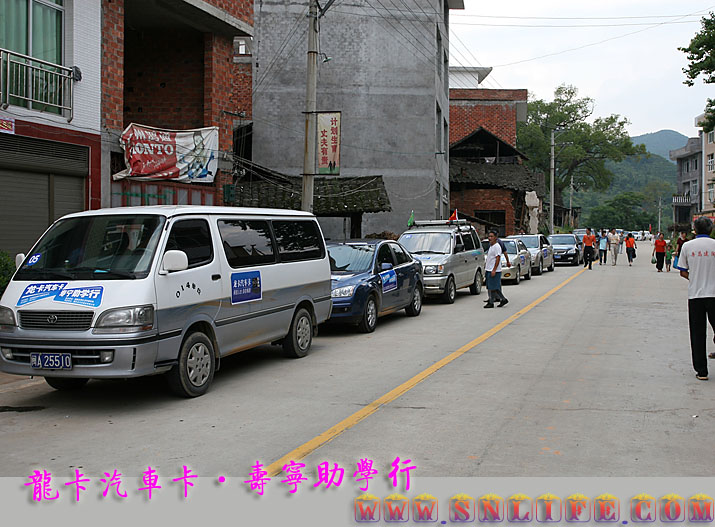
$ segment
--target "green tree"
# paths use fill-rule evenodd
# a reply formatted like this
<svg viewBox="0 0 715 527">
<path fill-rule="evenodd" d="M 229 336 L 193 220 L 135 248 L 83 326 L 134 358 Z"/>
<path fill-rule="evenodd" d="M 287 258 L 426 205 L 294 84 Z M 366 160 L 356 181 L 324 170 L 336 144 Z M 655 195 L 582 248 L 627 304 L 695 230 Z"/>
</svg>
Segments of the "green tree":
<svg viewBox="0 0 715 527">
<path fill-rule="evenodd" d="M 684 84 L 692 87 L 696 79 L 702 75 L 704 84 L 715 84 L 715 13 L 710 12 L 708 17 L 701 18 L 701 29 L 695 34 L 688 47 L 681 47 L 677 49 L 687 54 L 688 66 L 682 70 L 686 77 Z M 705 109 L 705 118 L 700 124 L 707 133 L 715 128 L 715 99 L 708 99 Z"/>
<path fill-rule="evenodd" d="M 563 84 L 554 91 L 554 101 L 530 100 L 526 122 L 518 124 L 517 147 L 529 157 L 528 167 L 546 173 L 547 181 L 550 167 L 550 136 L 552 128 L 559 128 L 556 151 L 556 177 L 554 183 L 557 203 L 563 203 L 562 194 L 570 185 L 573 177 L 574 189 L 608 189 L 614 174 L 606 166 L 607 161 L 619 162 L 633 155 L 646 155 L 644 145 L 634 145 L 626 130 L 628 120 L 616 114 L 592 119 L 594 100 L 587 97 L 580 98 L 575 87 Z"/>
<path fill-rule="evenodd" d="M 641 230 L 647 229 L 649 225 L 657 223 L 657 215 L 644 209 L 644 204 L 650 199 L 641 193 L 633 192 L 624 192 L 607 201 L 602 205 L 592 209 L 588 219 L 588 224 L 596 229 L 609 228 L 613 227 L 626 229 Z"/>
</svg>

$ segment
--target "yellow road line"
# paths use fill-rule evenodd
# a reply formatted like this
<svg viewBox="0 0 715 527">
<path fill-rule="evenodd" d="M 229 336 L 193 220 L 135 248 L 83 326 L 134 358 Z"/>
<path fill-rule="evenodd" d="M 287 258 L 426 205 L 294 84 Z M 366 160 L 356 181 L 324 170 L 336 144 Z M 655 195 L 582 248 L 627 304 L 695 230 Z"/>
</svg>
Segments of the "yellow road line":
<svg viewBox="0 0 715 527">
<path fill-rule="evenodd" d="M 341 421 L 329 429 L 298 447 L 274 462 L 265 469 L 271 477 L 281 473 L 285 464 L 292 460 L 297 461 L 302 459 L 374 413 L 382 406 L 393 401 L 445 366 L 480 344 L 522 316 L 586 271 L 585 267 L 531 303 L 481 335 L 414 376 L 400 385 Z"/>
</svg>

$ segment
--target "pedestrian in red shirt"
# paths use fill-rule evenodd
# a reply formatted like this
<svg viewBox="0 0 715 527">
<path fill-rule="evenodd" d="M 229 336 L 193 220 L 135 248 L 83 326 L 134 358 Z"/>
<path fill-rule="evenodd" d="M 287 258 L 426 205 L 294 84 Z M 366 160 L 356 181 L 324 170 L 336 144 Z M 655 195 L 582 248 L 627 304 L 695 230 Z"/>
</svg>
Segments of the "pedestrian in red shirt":
<svg viewBox="0 0 715 527">
<path fill-rule="evenodd" d="M 591 234 L 591 229 L 587 227 L 586 232 L 582 240 L 584 245 L 584 269 L 587 265 L 590 270 L 592 270 L 592 263 L 594 256 L 594 252 L 595 236 Z"/>
<path fill-rule="evenodd" d="M 659 272 L 663 272 L 663 267 L 665 258 L 666 248 L 667 243 L 665 242 L 663 234 L 661 233 L 656 240 L 654 244 L 653 256 L 655 256 L 656 260 L 656 267 Z"/>
<path fill-rule="evenodd" d="M 629 266 L 632 266 L 633 259 L 635 258 L 636 250 L 637 246 L 635 242 L 635 239 L 632 233 L 629 233 L 626 238 L 625 242 L 627 255 L 628 258 Z"/>
</svg>

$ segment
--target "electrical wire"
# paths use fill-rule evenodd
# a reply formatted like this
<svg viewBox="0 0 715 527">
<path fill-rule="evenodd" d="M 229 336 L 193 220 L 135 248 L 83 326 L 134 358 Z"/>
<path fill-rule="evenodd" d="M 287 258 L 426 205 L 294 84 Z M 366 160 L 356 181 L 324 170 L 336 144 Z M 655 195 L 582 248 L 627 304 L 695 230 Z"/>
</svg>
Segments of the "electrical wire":
<svg viewBox="0 0 715 527">
<path fill-rule="evenodd" d="M 656 22 L 636 22 L 609 24 L 570 24 L 566 25 L 534 24 L 505 24 L 489 23 L 467 22 L 452 22 L 453 25 L 468 26 L 493 27 L 533 28 L 597 28 L 612 27 L 635 26 L 645 26 L 652 25 Z M 659 23 L 657 25 L 688 24 L 699 23 L 699 20 L 676 21 L 678 20 Z"/>
<path fill-rule="evenodd" d="M 646 19 L 669 18 L 679 18 L 695 16 L 701 16 L 707 12 L 710 8 L 685 15 L 651 15 L 629 16 L 592 17 L 556 17 L 534 16 L 493 15 L 484 15 L 458 14 L 452 15 L 456 18 L 479 18 L 502 19 L 544 20 L 608 20 L 631 19 Z"/>
</svg>

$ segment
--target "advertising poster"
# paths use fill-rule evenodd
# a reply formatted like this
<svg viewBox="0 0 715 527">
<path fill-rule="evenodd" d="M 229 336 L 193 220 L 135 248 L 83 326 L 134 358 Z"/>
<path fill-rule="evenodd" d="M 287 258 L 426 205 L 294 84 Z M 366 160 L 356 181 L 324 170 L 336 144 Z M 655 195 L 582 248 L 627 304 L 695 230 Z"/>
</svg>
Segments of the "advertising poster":
<svg viewBox="0 0 715 527">
<path fill-rule="evenodd" d="M 318 123 L 318 173 L 322 175 L 339 175 L 340 171 L 340 144 L 341 122 L 341 112 L 318 113 L 317 117 Z"/>
</svg>

